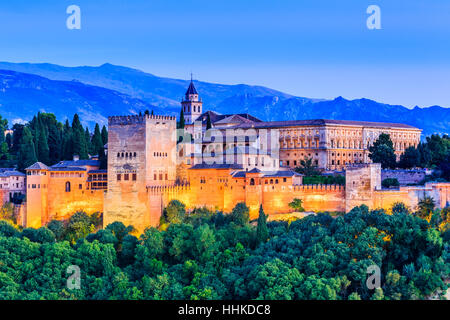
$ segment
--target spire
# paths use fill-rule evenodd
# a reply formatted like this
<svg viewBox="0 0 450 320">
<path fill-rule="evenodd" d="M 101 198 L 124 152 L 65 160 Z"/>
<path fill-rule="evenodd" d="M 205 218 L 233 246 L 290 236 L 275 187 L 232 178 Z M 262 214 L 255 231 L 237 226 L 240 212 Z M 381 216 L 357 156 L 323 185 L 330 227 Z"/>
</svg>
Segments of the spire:
<svg viewBox="0 0 450 320">
<path fill-rule="evenodd" d="M 190 94 L 195 94 L 197 95 L 198 93 L 194 85 L 193 80 L 193 75 L 191 72 L 191 81 L 186 93 L 186 98 L 188 98 Z"/>
</svg>

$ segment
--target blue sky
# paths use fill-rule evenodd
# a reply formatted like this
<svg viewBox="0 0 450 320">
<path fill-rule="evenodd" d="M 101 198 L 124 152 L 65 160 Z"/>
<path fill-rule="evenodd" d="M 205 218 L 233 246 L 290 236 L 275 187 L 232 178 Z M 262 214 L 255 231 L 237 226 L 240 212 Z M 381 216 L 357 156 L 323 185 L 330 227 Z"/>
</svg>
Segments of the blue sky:
<svg viewBox="0 0 450 320">
<path fill-rule="evenodd" d="M 340 0 L 227 0 L 131 0 L 70 0 L 0 1 L 0 60 L 14 62 L 47 62 L 70 66 L 102 64 L 106 62 L 137 68 L 160 76 L 188 78 L 191 71 L 198 80 L 231 84 L 243 83 L 268 86 L 294 95 L 316 98 L 332 98 L 340 96 L 350 99 L 365 97 L 392 104 L 402 104 L 408 107 L 438 105 L 450 107 L 450 1 L 446 0 Z M 81 8 L 82 30 L 67 30 L 66 25 L 66 8 L 74 3 Z M 366 26 L 367 8 L 371 3 L 381 7 L 381 30 L 368 30 Z"/>
</svg>

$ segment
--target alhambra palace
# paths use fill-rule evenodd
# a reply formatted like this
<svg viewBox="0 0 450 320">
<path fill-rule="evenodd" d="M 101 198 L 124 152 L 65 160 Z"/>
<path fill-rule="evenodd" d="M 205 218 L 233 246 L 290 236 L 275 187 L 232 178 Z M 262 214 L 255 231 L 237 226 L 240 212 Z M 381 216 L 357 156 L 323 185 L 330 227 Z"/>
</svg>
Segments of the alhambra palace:
<svg viewBox="0 0 450 320">
<path fill-rule="evenodd" d="M 424 196 L 431 196 L 442 209 L 450 202 L 450 183 L 428 183 L 423 186 L 402 186 L 396 189 L 381 188 L 382 172 L 380 164 L 371 163 L 368 149 L 381 133 L 388 133 L 393 141 L 397 158 L 410 146 L 418 146 L 422 130 L 405 124 L 334 120 L 307 120 L 266 122 L 247 114 L 219 114 L 212 111 L 203 112 L 203 103 L 192 81 L 181 103 L 185 124 L 184 130 L 177 130 L 177 118 L 170 116 L 148 115 L 113 116 L 108 118 L 107 170 L 99 170 L 99 159 L 63 161 L 50 167 L 38 162 L 26 169 L 26 176 L 19 173 L 0 172 L 0 180 L 14 189 L 2 194 L 3 203 L 14 193 L 26 192 L 26 203 L 19 207 L 19 222 L 26 227 L 40 227 L 55 219 L 65 219 L 79 210 L 89 213 L 102 212 L 104 226 L 118 220 L 141 231 L 150 226 L 157 226 L 164 207 L 173 199 L 183 202 L 189 211 L 200 206 L 229 213 L 238 202 L 245 202 L 250 209 L 250 218 L 256 218 L 261 204 L 266 214 L 272 215 L 293 212 L 288 205 L 295 198 L 302 199 L 306 211 L 321 211 L 346 212 L 358 205 L 365 204 L 371 208 L 390 208 L 394 202 L 404 202 L 413 209 Z M 346 185 L 304 185 L 302 176 L 294 170 L 304 158 L 310 158 L 316 166 L 325 172 L 345 171 Z"/>
</svg>

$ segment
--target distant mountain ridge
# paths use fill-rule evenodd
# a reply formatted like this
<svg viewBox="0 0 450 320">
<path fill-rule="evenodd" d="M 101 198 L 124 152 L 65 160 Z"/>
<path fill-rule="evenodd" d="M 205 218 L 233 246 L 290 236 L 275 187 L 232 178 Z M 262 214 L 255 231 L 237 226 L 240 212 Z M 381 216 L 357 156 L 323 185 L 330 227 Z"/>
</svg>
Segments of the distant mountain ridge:
<svg viewBox="0 0 450 320">
<path fill-rule="evenodd" d="M 63 116 L 71 117 L 75 110 L 81 115 L 86 114 L 89 119 L 100 118 L 105 121 L 107 116 L 116 114 L 135 113 L 147 109 L 153 109 L 158 113 L 178 115 L 181 101 L 190 81 L 160 77 L 131 68 L 106 64 L 96 67 L 67 67 L 51 64 L 40 64 L 0 62 L 0 69 L 15 71 L 14 80 L 9 79 L 9 85 L 18 82 L 14 91 L 4 87 L 5 78 L 13 76 L 5 71 L 0 71 L 0 113 L 10 119 L 25 117 L 42 109 L 55 113 L 58 117 Z M 263 120 L 331 119 L 399 122 L 422 128 L 425 136 L 434 133 L 450 133 L 450 109 L 437 106 L 409 109 L 400 105 L 389 105 L 366 99 L 349 100 L 339 97 L 333 100 L 313 99 L 293 96 L 282 92 L 261 86 L 237 85 L 226 85 L 195 81 L 195 85 L 204 103 L 204 110 L 213 110 L 220 113 L 240 113 L 247 112 Z M 40 93 L 36 88 L 38 82 L 42 82 Z M 35 85 L 27 85 L 27 81 Z M 40 78 L 34 78 L 37 74 Z"/>
</svg>

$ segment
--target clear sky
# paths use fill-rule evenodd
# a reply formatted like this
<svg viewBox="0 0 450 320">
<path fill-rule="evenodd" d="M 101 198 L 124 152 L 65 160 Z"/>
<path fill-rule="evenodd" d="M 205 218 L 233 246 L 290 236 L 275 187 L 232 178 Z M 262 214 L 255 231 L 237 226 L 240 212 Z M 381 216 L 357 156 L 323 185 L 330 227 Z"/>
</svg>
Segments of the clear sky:
<svg viewBox="0 0 450 320">
<path fill-rule="evenodd" d="M 14 62 L 47 62 L 70 66 L 102 64 L 106 62 L 137 68 L 155 75 L 187 79 L 191 71 L 198 80 L 231 84 L 243 83 L 268 86 L 294 95 L 315 98 L 333 98 L 340 96 L 350 99 L 365 97 L 392 104 L 402 104 L 408 107 L 438 105 L 450 107 L 450 0 L 444 0 L 240 0 L 69 0 L 0 0 L 0 60 Z M 66 25 L 66 8 L 73 3 L 81 8 L 81 30 L 67 30 Z M 381 30 L 369 30 L 366 25 L 368 5 L 377 4 L 381 10 Z"/>
</svg>

